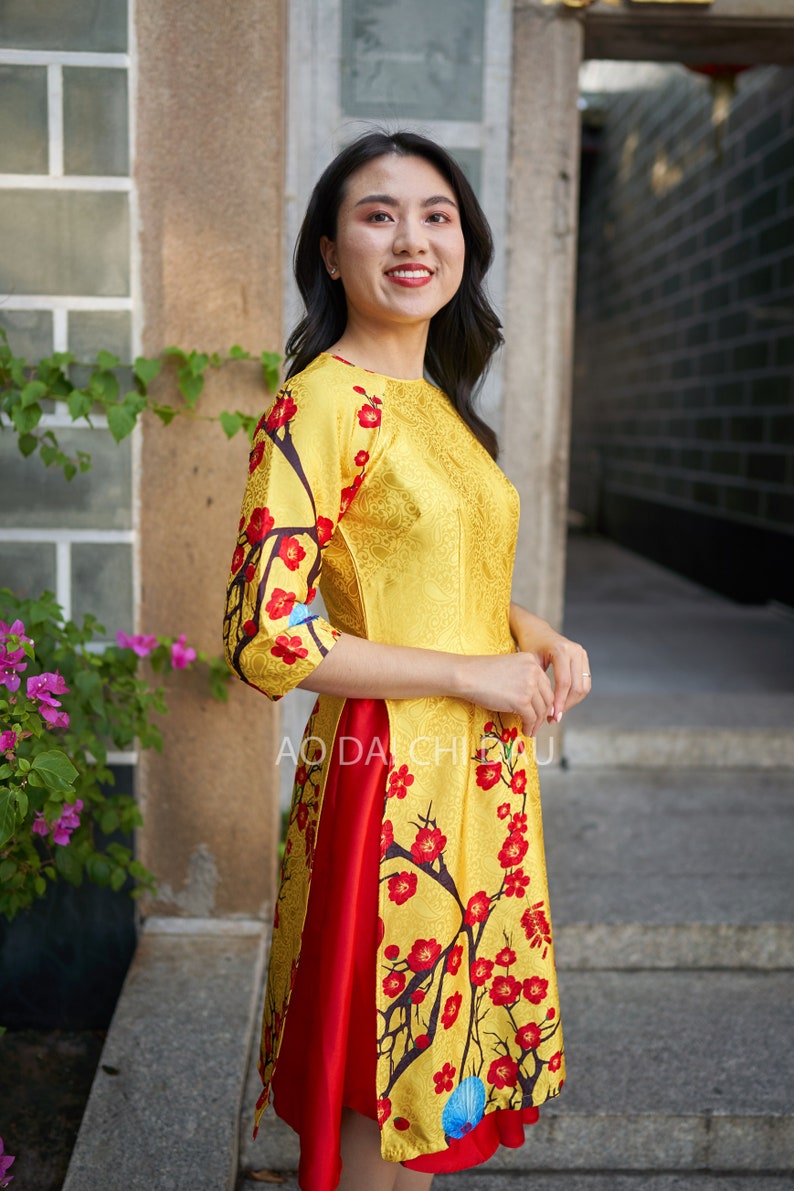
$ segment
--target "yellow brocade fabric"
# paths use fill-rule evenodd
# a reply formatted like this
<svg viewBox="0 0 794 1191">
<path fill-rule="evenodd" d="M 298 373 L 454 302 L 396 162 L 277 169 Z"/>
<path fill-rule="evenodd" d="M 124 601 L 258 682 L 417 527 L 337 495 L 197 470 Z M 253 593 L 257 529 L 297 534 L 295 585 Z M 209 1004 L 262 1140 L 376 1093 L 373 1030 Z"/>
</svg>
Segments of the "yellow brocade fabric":
<svg viewBox="0 0 794 1191">
<path fill-rule="evenodd" d="M 382 377 L 324 353 L 283 388 L 257 428 L 231 572 L 225 626 L 226 657 L 240 678 L 277 699 L 308 676 L 343 632 L 379 642 L 473 655 L 513 653 L 508 609 L 519 512 L 517 493 L 442 392 L 424 380 L 403 381 Z M 442 1150 L 494 1109 L 530 1107 L 558 1094 L 565 1072 L 551 932 L 538 783 L 532 742 L 521 737 L 520 720 L 453 698 L 386 700 L 390 730 L 389 776 L 384 798 L 379 895 L 381 928 L 373 987 L 378 1013 L 378 1111 L 384 1159 L 398 1162 Z M 297 773 L 275 923 L 263 1025 L 261 1114 L 265 1107 L 297 964 L 328 765 L 343 699 L 320 696 L 307 726 Z M 310 611 L 321 575 L 329 622 Z"/>
</svg>

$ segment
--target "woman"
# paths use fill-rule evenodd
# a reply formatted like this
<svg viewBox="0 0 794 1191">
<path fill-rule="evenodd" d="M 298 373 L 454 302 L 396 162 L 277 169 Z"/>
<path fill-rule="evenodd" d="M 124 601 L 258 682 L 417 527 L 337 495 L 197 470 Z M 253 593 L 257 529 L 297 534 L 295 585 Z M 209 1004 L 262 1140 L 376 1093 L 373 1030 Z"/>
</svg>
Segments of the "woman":
<svg viewBox="0 0 794 1191">
<path fill-rule="evenodd" d="M 463 1169 L 487 1158 L 500 1142 L 517 1146 L 542 1101 L 559 1093 L 564 1073 L 533 738 L 542 723 L 559 719 L 590 690 L 586 653 L 509 599 L 518 517 L 518 495 L 495 464 L 496 438 L 472 408 L 472 393 L 502 337 L 482 285 L 493 251 L 487 223 L 461 170 L 442 148 L 415 134 L 371 132 L 340 152 L 315 187 L 297 246 L 296 275 L 308 312 L 289 340 L 290 376 L 256 431 L 230 582 L 225 628 L 227 655 L 239 677 L 275 699 L 297 685 L 319 693 L 301 748 L 277 909 L 263 1027 L 261 1116 L 272 1088 L 276 1112 L 301 1134 L 301 1188 L 423 1191 L 436 1171 Z M 321 571 L 330 623 L 311 611 Z"/>
</svg>

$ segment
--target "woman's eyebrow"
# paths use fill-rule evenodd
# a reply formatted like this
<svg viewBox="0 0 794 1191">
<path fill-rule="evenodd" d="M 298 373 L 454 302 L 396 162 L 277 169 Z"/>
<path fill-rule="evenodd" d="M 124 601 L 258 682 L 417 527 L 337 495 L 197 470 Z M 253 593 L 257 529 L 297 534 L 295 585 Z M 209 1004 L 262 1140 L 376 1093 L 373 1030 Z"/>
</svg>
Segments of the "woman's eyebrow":
<svg viewBox="0 0 794 1191">
<path fill-rule="evenodd" d="M 355 203 L 355 207 L 371 203 L 377 203 L 386 206 L 396 207 L 399 206 L 399 200 L 387 194 L 372 194 L 364 197 Z M 439 204 L 445 204 L 457 210 L 457 205 L 449 196 L 440 195 L 438 196 L 433 196 L 423 201 L 421 205 L 425 208 Z"/>
</svg>

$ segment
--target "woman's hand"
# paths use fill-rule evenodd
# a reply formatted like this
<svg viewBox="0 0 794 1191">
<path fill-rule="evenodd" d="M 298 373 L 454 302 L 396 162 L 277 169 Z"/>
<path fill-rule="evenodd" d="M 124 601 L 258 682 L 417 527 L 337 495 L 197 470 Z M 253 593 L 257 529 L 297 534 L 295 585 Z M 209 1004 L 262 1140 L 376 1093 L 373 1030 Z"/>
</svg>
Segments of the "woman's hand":
<svg viewBox="0 0 794 1191">
<path fill-rule="evenodd" d="M 523 735 L 533 738 L 541 726 L 552 719 L 555 699 L 555 692 L 544 668 L 535 654 L 530 652 L 519 652 L 505 655 L 474 656 L 461 659 L 462 697 L 493 711 L 518 714 L 521 718 Z"/>
<path fill-rule="evenodd" d="M 517 604 L 511 604 L 510 613 L 511 630 L 520 650 L 534 655 L 544 672 L 551 667 L 554 672 L 554 694 L 552 710 L 547 718 L 549 722 L 555 721 L 559 723 L 564 713 L 584 699 L 591 689 L 591 678 L 589 660 L 583 647 L 553 630 L 550 625 Z"/>
</svg>

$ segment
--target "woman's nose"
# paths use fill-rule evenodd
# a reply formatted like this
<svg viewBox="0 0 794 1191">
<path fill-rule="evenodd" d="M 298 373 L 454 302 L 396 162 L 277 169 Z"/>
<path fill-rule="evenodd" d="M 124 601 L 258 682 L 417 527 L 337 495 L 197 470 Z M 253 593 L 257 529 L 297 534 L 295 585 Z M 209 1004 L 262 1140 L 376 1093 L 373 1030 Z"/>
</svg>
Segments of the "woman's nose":
<svg viewBox="0 0 794 1191">
<path fill-rule="evenodd" d="M 394 253 L 403 253 L 414 254 L 424 252 L 427 246 L 427 238 L 423 222 L 419 219 L 408 219 L 400 220 L 396 230 L 394 242 Z"/>
</svg>

